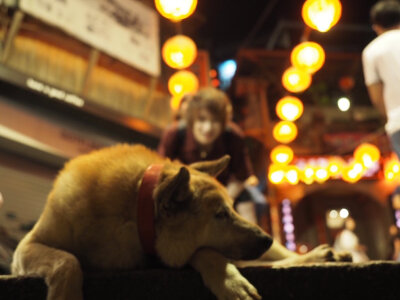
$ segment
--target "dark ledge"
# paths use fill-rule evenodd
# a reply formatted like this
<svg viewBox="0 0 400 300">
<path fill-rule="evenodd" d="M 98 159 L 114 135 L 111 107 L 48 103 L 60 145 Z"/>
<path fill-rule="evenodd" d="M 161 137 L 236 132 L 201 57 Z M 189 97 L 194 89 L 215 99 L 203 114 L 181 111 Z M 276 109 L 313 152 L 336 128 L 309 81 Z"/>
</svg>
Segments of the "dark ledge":
<svg viewBox="0 0 400 300">
<path fill-rule="evenodd" d="M 387 299 L 400 300 L 400 263 L 385 261 L 376 261 L 362 264 L 338 263 L 311 264 L 292 267 L 274 269 L 258 267 L 247 268 L 241 269 L 241 273 L 256 287 L 264 299 L 323 299 L 348 300 L 361 299 Z M 196 272 L 190 269 L 175 270 L 171 269 L 152 269 L 113 273 L 85 274 L 84 289 L 85 300 L 94 299 L 98 300 L 107 299 L 117 300 L 138 299 L 142 300 L 169 299 L 177 300 L 216 299 L 203 285 L 200 275 Z M 5 276 L 0 276 L 0 300 L 45 299 L 46 293 L 46 287 L 42 279 L 36 278 Z"/>
</svg>

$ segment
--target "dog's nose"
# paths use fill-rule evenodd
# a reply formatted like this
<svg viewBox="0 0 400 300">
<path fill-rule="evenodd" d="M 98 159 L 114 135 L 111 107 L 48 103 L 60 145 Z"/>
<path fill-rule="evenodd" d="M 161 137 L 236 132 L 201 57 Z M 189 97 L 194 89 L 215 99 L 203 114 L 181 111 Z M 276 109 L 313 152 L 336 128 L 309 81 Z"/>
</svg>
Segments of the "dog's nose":
<svg viewBox="0 0 400 300">
<path fill-rule="evenodd" d="M 265 251 L 266 251 L 271 247 L 273 242 L 273 238 L 271 236 L 267 235 L 264 235 L 266 236 L 262 238 L 262 242 L 260 242 L 265 248 L 264 252 Z"/>
<path fill-rule="evenodd" d="M 273 242 L 273 238 L 268 235 L 264 234 L 262 236 L 258 237 L 256 241 L 251 245 L 249 245 L 247 253 L 244 253 L 243 257 L 241 258 L 244 260 L 250 260 L 259 258 L 262 254 L 270 248 Z"/>
<path fill-rule="evenodd" d="M 262 254 L 270 248 L 273 242 L 273 238 L 268 235 L 263 235 L 258 241 L 256 244 L 255 248 L 258 249 L 259 249 L 260 255 Z"/>
</svg>

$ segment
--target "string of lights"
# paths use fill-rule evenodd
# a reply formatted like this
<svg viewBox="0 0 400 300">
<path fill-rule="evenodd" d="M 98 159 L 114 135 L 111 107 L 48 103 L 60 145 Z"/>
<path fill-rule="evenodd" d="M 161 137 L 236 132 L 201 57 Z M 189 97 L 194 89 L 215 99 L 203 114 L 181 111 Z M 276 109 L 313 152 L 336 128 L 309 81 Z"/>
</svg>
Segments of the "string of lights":
<svg viewBox="0 0 400 300">
<path fill-rule="evenodd" d="M 289 146 L 283 147 L 279 145 L 272 149 L 270 156 L 273 163 L 269 166 L 268 177 L 271 183 L 276 184 L 286 183 L 296 184 L 300 181 L 306 184 L 323 183 L 329 179 L 341 179 L 350 183 L 355 183 L 364 177 L 368 172 L 382 165 L 384 170 L 384 178 L 389 181 L 395 180 L 400 181 L 399 170 L 399 163 L 395 157 L 381 161 L 379 149 L 374 145 L 367 143 L 363 143 L 355 149 L 353 158 L 346 162 L 338 156 L 330 156 L 322 157 L 323 164 L 305 164 L 290 165 L 294 157 L 293 151 Z M 301 43 L 294 47 L 290 56 L 291 66 L 282 74 L 282 84 L 289 93 L 299 93 L 305 91 L 312 83 L 312 75 L 323 67 L 325 60 L 325 52 L 322 46 L 314 42 L 307 40 L 311 30 L 317 30 L 321 32 L 327 32 L 339 21 L 342 11 L 340 0 L 308 0 L 303 4 L 302 17 L 307 27 Z M 295 140 L 298 131 L 295 122 L 303 114 L 303 102 L 291 94 L 280 99 L 276 106 L 276 114 L 281 119 L 273 128 L 273 136 L 278 143 L 288 144 Z M 342 110 L 349 105 L 348 99 L 342 99 L 338 101 Z"/>
<path fill-rule="evenodd" d="M 168 85 L 168 89 L 171 95 L 170 105 L 172 109 L 176 110 L 179 106 L 181 100 L 184 95 L 188 93 L 192 93 L 197 91 L 199 87 L 199 81 L 196 75 L 187 69 L 189 67 L 193 64 L 197 56 L 197 47 L 194 41 L 190 37 L 180 34 L 178 34 L 165 41 L 161 50 L 163 61 L 171 68 L 178 70 L 169 78 Z M 160 0 L 155 0 L 155 5 L 158 12 L 164 17 L 174 22 L 180 22 L 193 14 L 197 6 L 197 0 L 180 1 Z"/>
</svg>

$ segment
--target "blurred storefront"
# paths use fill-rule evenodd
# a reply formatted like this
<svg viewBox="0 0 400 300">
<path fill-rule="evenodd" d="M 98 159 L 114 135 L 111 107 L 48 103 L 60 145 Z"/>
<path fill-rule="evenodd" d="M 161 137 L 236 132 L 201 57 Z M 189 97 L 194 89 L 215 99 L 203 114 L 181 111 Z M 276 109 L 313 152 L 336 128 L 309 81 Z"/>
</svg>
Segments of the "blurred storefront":
<svg viewBox="0 0 400 300">
<path fill-rule="evenodd" d="M 0 189 L 4 199 L 4 204 L 0 212 L 0 225 L 13 237 L 17 239 L 36 221 L 43 207 L 52 183 L 59 170 L 68 159 L 114 143 L 140 143 L 155 148 L 163 128 L 171 122 L 172 118 L 168 94 L 160 83 L 159 23 L 157 14 L 144 3 L 135 2 L 129 9 L 116 2 L 102 1 L 42 1 L 33 3 L 29 1 L 4 1 L 0 7 Z M 121 35 L 130 37 L 120 40 Z"/>
</svg>

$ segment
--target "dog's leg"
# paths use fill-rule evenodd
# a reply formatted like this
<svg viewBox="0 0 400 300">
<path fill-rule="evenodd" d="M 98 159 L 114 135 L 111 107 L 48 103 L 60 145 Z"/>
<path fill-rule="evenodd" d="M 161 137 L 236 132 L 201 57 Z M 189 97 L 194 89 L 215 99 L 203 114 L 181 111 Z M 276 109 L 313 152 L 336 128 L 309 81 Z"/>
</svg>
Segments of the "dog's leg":
<svg viewBox="0 0 400 300">
<path fill-rule="evenodd" d="M 190 263 L 201 275 L 205 285 L 216 295 L 219 300 L 229 300 L 233 299 L 240 300 L 248 300 L 261 299 L 256 289 L 247 279 L 243 277 L 235 266 L 219 253 L 211 249 L 200 249 L 195 253 L 190 262 Z"/>
<path fill-rule="evenodd" d="M 239 267 L 262 266 L 266 266 L 287 265 L 293 262 L 298 260 L 301 256 L 301 255 L 289 250 L 275 240 L 274 240 L 271 246 L 260 258 L 256 260 L 246 261 L 236 261 L 235 264 Z"/>
<path fill-rule="evenodd" d="M 286 266 L 307 263 L 334 262 L 337 261 L 344 261 L 351 262 L 352 260 L 351 254 L 344 252 L 336 252 L 330 245 L 324 244 L 316 247 L 306 254 L 300 255 L 297 254 L 281 260 L 275 261 L 270 264 L 273 266 Z"/>
<path fill-rule="evenodd" d="M 336 261 L 351 262 L 353 258 L 349 252 L 341 252 L 335 251 L 332 247 L 327 244 L 323 244 L 316 247 L 306 254 L 300 255 L 286 259 L 279 262 L 279 261 L 274 265 L 295 264 L 309 263 L 328 262 L 338 262 Z"/>
<path fill-rule="evenodd" d="M 335 261 L 342 261 L 351 262 L 352 260 L 351 254 L 347 252 L 338 252 L 328 245 L 324 244 L 317 247 L 312 250 L 306 254 L 300 255 L 287 249 L 282 245 L 278 242 L 274 241 L 272 245 L 258 260 L 248 261 L 239 261 L 235 263 L 238 267 L 261 266 L 267 266 L 274 267 L 287 266 L 306 263 L 311 263 Z"/>
<path fill-rule="evenodd" d="M 44 278 L 48 287 L 47 300 L 83 300 L 82 291 L 82 286 L 83 278 L 80 265 L 76 257 L 67 252 L 49 247 L 38 243 L 28 243 L 20 243 L 14 254 L 13 261 L 11 268 L 14 275 L 27 276 L 39 276 Z"/>
</svg>

